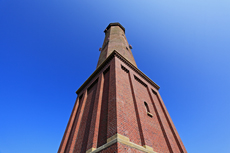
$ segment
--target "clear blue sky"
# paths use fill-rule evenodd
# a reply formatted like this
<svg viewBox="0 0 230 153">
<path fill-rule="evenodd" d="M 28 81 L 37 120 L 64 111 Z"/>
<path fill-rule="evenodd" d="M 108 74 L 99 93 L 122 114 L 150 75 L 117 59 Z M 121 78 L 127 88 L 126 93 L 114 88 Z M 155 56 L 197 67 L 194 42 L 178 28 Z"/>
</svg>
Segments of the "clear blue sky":
<svg viewBox="0 0 230 153">
<path fill-rule="evenodd" d="M 160 93 L 184 144 L 189 153 L 230 153 L 230 147 L 230 92 L 230 0 L 176 0 L 172 1 L 162 0 L 153 0 L 135 1 L 127 0 L 97 1 L 57 0 L 0 0 L 0 126 L 0 153 L 50 153 L 57 152 L 76 98 L 75 92 L 90 75 L 95 70 L 99 54 L 98 48 L 102 45 L 104 37 L 103 31 L 110 22 L 120 22 L 126 29 L 126 34 L 128 41 L 133 47 L 133 54 L 139 69 L 148 76 L 161 87 Z"/>
</svg>

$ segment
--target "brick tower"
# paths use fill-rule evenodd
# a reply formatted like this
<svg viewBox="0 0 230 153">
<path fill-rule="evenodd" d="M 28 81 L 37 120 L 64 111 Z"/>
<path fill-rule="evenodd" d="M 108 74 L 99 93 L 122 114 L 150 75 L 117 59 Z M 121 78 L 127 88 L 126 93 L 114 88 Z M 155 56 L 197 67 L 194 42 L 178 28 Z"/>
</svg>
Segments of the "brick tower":
<svg viewBox="0 0 230 153">
<path fill-rule="evenodd" d="M 187 152 L 169 115 L 158 91 L 160 87 L 138 69 L 130 49 L 132 48 L 128 43 L 125 34 L 125 28 L 118 23 L 110 23 L 105 30 L 105 38 L 102 47 L 96 70 L 92 74 L 76 92 L 78 96 L 73 109 L 65 132 L 61 144 L 57 153 L 94 153 L 98 152 L 105 153 L 164 153 L 185 153 Z"/>
</svg>

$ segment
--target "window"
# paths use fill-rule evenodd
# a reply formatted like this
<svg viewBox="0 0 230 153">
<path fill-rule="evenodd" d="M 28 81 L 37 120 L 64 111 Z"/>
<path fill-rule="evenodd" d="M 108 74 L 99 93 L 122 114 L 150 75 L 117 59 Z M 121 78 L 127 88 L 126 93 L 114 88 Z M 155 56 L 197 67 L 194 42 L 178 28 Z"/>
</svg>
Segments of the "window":
<svg viewBox="0 0 230 153">
<path fill-rule="evenodd" d="M 147 113 L 148 116 L 152 117 L 153 116 L 150 112 L 149 107 L 147 103 L 147 102 L 144 101 L 144 103 Z"/>
<path fill-rule="evenodd" d="M 151 112 L 149 110 L 148 104 L 145 102 L 144 102 L 146 109 L 147 112 Z"/>
</svg>

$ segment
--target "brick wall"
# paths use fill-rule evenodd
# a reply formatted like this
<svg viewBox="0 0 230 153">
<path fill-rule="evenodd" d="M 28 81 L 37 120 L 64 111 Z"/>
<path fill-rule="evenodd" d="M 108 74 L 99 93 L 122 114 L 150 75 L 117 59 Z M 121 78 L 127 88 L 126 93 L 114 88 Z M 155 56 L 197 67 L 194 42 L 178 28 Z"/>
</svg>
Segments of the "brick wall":
<svg viewBox="0 0 230 153">
<path fill-rule="evenodd" d="M 141 75 L 120 58 L 113 56 L 110 61 L 101 68 L 87 83 L 78 94 L 79 96 L 74 107 L 71 117 L 58 152 L 63 153 L 85 153 L 88 149 L 97 148 L 107 143 L 107 139 L 118 133 L 129 138 L 130 142 L 142 146 L 146 145 L 153 148 L 153 151 L 160 153 L 187 153 L 180 138 L 160 96 L 158 90 Z M 119 152 L 143 152 L 141 151 L 120 143 L 116 143 L 101 151 L 110 153 Z M 144 102 L 146 102 L 148 106 L 146 106 Z"/>
<path fill-rule="evenodd" d="M 116 67 L 117 87 L 117 91 L 119 91 L 117 94 L 118 122 L 118 133 L 129 137 L 131 141 L 142 146 L 147 145 L 153 148 L 153 150 L 160 153 L 173 152 L 177 153 L 186 151 L 180 138 L 165 107 L 163 102 L 159 95 L 159 92 L 147 81 L 140 75 L 118 58 L 116 58 Z M 149 110 L 152 115 L 153 116 L 149 116 L 144 102 L 147 102 Z M 129 90 L 131 85 L 131 91 Z M 133 133 L 130 136 L 129 133 Z"/>
</svg>

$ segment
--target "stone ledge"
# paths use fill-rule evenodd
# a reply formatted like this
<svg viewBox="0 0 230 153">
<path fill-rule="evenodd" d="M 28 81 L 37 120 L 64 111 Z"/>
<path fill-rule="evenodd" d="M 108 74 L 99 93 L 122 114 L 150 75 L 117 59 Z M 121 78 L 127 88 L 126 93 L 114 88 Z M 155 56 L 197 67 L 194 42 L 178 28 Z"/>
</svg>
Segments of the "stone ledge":
<svg viewBox="0 0 230 153">
<path fill-rule="evenodd" d="M 87 149 L 86 153 L 90 153 L 94 151 L 95 149 L 96 151 L 96 148 L 92 148 L 88 150 Z"/>
<path fill-rule="evenodd" d="M 151 147 L 146 145 L 142 146 L 136 144 L 132 142 L 130 142 L 129 138 L 120 134 L 118 134 L 118 133 L 113 136 L 107 139 L 107 143 L 103 145 L 98 148 L 92 148 L 86 151 L 88 152 L 85 153 L 96 153 L 103 150 L 116 143 L 117 142 L 124 144 L 128 146 L 139 150 L 147 153 L 155 153 L 157 152 L 153 151 L 153 148 Z"/>
<path fill-rule="evenodd" d="M 151 117 L 153 117 L 153 115 L 149 112 L 147 112 L 147 115 Z"/>
<path fill-rule="evenodd" d="M 116 134 L 113 136 L 107 139 L 107 143 L 117 138 L 118 138 L 125 141 L 130 141 L 128 137 L 122 135 L 117 133 L 118 134 Z"/>
</svg>

